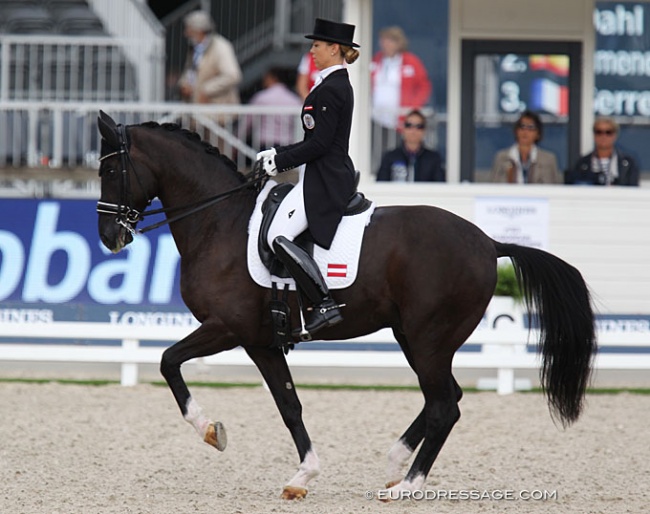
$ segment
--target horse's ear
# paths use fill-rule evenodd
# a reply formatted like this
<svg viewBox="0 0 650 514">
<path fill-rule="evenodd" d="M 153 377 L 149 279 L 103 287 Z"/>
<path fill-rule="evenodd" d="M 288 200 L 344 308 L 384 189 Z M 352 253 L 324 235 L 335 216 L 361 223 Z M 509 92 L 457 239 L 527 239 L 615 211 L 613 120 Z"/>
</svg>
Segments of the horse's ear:
<svg viewBox="0 0 650 514">
<path fill-rule="evenodd" d="M 118 129 L 116 124 L 114 120 L 108 115 L 104 112 L 100 110 L 100 115 L 97 121 L 99 130 L 101 135 L 107 142 L 111 147 L 115 148 L 119 148 L 120 144 Z"/>
</svg>

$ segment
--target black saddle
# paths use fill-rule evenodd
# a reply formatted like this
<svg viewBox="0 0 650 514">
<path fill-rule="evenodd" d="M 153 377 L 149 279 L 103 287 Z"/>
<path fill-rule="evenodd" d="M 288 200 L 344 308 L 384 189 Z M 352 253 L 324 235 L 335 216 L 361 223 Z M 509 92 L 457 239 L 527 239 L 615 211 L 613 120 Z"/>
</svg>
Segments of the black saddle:
<svg viewBox="0 0 650 514">
<path fill-rule="evenodd" d="M 283 265 L 275 256 L 268 244 L 267 240 L 268 230 L 280 204 L 294 186 L 292 183 L 282 183 L 272 188 L 262 205 L 262 211 L 263 215 L 258 240 L 258 251 L 262 262 L 273 275 L 280 278 L 290 278 L 291 276 Z M 344 216 L 351 216 L 362 213 L 370 207 L 371 203 L 362 193 L 355 191 L 349 201 Z M 294 239 L 294 243 L 304 249 L 312 258 L 314 242 L 308 229 Z M 355 185 L 358 185 L 359 179 L 359 173 L 357 170 L 355 180 Z"/>
</svg>

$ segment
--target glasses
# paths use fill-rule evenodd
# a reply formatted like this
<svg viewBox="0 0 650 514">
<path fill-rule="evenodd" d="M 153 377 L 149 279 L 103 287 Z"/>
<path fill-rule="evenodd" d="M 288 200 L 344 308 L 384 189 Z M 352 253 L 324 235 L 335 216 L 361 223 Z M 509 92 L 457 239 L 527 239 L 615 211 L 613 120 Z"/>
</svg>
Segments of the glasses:
<svg viewBox="0 0 650 514">
<path fill-rule="evenodd" d="M 415 128 L 419 130 L 423 130 L 425 129 L 425 125 L 423 123 L 419 123 L 405 122 L 404 125 L 405 128 Z"/>
<path fill-rule="evenodd" d="M 519 123 L 517 126 L 517 128 L 524 130 L 531 131 L 535 131 L 537 130 L 537 126 L 533 124 L 529 124 Z"/>
<path fill-rule="evenodd" d="M 615 134 L 615 131 L 611 129 L 603 130 L 599 129 L 595 129 L 594 132 L 595 135 L 604 135 L 611 136 Z"/>
</svg>

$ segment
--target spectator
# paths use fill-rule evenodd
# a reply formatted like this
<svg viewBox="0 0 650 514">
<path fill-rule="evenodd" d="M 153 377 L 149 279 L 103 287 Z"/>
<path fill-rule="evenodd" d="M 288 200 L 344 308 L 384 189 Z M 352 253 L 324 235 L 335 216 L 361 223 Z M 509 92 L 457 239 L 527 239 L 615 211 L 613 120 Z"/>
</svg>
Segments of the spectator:
<svg viewBox="0 0 650 514">
<path fill-rule="evenodd" d="M 377 181 L 390 181 L 413 182 L 428 181 L 445 182 L 445 172 L 442 165 L 442 160 L 439 153 L 424 146 L 424 140 L 426 128 L 426 117 L 418 110 L 412 110 L 406 115 L 402 132 L 402 145 L 384 154 L 377 175 Z"/>
<path fill-rule="evenodd" d="M 296 115 L 267 114 L 260 117 L 259 124 L 254 123 L 250 116 L 247 120 L 247 128 L 254 131 L 252 139 L 253 144 L 261 148 L 268 148 L 288 145 L 295 141 L 295 123 Z M 252 96 L 249 102 L 250 105 L 265 106 L 302 106 L 302 101 L 299 96 L 292 92 L 282 80 L 282 69 L 273 66 L 263 75 L 263 89 Z"/>
<path fill-rule="evenodd" d="M 407 109 L 418 109 L 426 104 L 430 96 L 432 87 L 425 68 L 420 59 L 415 55 L 407 51 L 408 41 L 400 27 L 394 26 L 382 29 L 379 33 L 379 42 L 380 50 L 373 58 L 371 65 L 372 99 L 373 119 L 385 128 L 394 129 L 400 125 L 400 115 Z"/>
<path fill-rule="evenodd" d="M 179 81 L 181 97 L 186 101 L 199 104 L 238 104 L 240 100 L 238 88 L 243 76 L 231 43 L 226 39 L 215 32 L 214 23 L 209 13 L 202 11 L 193 11 L 184 18 L 185 35 L 190 43 L 190 49 L 184 70 Z"/>
<path fill-rule="evenodd" d="M 566 172 L 565 181 L 568 184 L 607 185 L 639 186 L 639 170 L 634 158 L 616 149 L 615 145 L 619 132 L 619 125 L 614 119 L 607 117 L 597 117 L 593 125 L 593 129 L 595 144 L 594 150 L 590 153 L 581 157 L 572 170 Z"/>
<path fill-rule="evenodd" d="M 542 139 L 543 127 L 540 117 L 532 111 L 524 111 L 514 125 L 514 134 L 516 142 L 510 147 L 499 151 L 495 157 L 492 169 L 492 182 L 550 184 L 561 183 L 561 177 L 559 172 L 555 155 L 551 152 L 541 149 L 537 145 Z"/>
<path fill-rule="evenodd" d="M 309 52 L 303 55 L 299 64 L 295 87 L 296 91 L 303 101 L 306 98 L 314 85 L 320 71 L 316 67 L 313 59 L 313 55 Z"/>
</svg>

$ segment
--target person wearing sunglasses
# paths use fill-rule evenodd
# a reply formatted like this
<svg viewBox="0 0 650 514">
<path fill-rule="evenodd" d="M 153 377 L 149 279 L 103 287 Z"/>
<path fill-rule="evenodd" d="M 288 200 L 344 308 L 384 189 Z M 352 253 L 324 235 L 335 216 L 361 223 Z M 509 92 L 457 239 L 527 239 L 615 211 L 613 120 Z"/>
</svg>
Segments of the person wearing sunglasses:
<svg viewBox="0 0 650 514">
<path fill-rule="evenodd" d="M 613 118 L 605 117 L 597 117 L 593 125 L 594 141 L 594 150 L 588 154 L 581 157 L 572 170 L 568 171 L 565 176 L 565 183 L 570 184 L 595 185 L 612 185 L 639 186 L 639 169 L 634 159 L 629 155 L 616 148 L 616 143 L 619 131 L 619 126 Z"/>
<path fill-rule="evenodd" d="M 499 151 L 494 158 L 491 175 L 493 182 L 506 183 L 555 184 L 562 182 L 558 168 L 556 156 L 551 152 L 543 149 L 538 146 L 543 134 L 543 127 L 540 117 L 532 111 L 523 111 L 513 128 L 516 142 L 510 147 Z"/>
<path fill-rule="evenodd" d="M 383 155 L 377 175 L 377 181 L 386 181 L 417 182 L 426 181 L 445 182 L 445 171 L 443 167 L 441 155 L 436 151 L 426 148 L 424 142 L 426 131 L 426 119 L 420 110 L 411 110 L 406 116 L 403 124 L 402 135 L 402 143 L 399 147 L 388 151 Z"/>
</svg>

